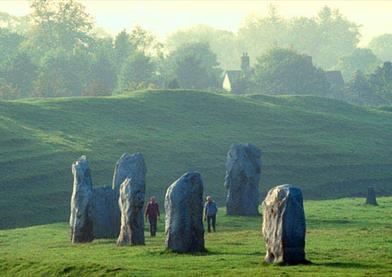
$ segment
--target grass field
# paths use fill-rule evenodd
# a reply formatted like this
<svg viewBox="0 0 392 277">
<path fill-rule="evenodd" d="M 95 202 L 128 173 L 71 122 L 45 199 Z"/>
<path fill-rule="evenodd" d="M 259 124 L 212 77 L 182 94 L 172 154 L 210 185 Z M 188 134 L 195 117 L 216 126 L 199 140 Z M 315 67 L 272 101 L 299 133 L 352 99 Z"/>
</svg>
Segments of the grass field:
<svg viewBox="0 0 392 277">
<path fill-rule="evenodd" d="M 313 276 L 392 276 L 392 197 L 383 197 L 378 199 L 380 205 L 376 207 L 362 205 L 365 199 L 357 198 L 350 198 L 335 200 L 305 201 L 305 210 L 307 221 L 306 253 L 313 265 L 286 266 L 268 266 L 263 264 L 265 249 L 261 234 L 261 217 L 227 217 L 222 210 L 218 216 L 218 233 L 205 234 L 207 253 L 198 255 L 176 254 L 165 251 L 164 236 L 161 231 L 156 238 L 150 239 L 146 231 L 146 245 L 135 247 L 117 247 L 114 240 L 97 240 L 89 244 L 71 245 L 69 241 L 69 230 L 66 222 L 18 229 L 0 231 L 0 271 L 2 276 L 64 275 L 73 276 L 93 275 L 98 276 L 108 275 L 139 276 Z M 159 230 L 164 228 L 161 220 Z"/>
<path fill-rule="evenodd" d="M 225 196 L 224 180 L 226 152 L 232 143 L 243 142 L 255 143 L 262 151 L 262 165 L 261 189 L 263 193 L 276 184 L 290 183 L 300 185 L 306 199 L 321 199 L 364 195 L 368 185 L 375 185 L 379 195 L 388 195 L 392 194 L 392 112 L 383 110 L 360 107 L 325 98 L 292 96 L 286 97 L 224 95 L 195 91 L 142 91 L 123 96 L 112 97 L 47 99 L 8 101 L 0 101 L 0 228 L 9 228 L 64 221 L 68 219 L 72 177 L 70 169 L 71 163 L 81 155 L 86 154 L 90 162 L 94 186 L 110 185 L 115 163 L 123 152 L 143 152 L 147 165 L 147 195 L 154 194 L 161 200 L 167 187 L 187 170 L 198 170 L 202 173 L 206 193 L 211 194 L 223 205 Z"/>
</svg>

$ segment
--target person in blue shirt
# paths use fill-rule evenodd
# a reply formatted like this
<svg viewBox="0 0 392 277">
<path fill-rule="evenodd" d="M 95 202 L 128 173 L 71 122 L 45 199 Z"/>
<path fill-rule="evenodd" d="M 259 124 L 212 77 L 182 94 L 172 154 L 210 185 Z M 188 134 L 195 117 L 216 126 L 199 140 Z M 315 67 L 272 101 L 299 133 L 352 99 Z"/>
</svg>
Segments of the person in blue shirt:
<svg viewBox="0 0 392 277">
<path fill-rule="evenodd" d="M 211 226 L 213 230 L 215 233 L 216 231 L 216 215 L 218 211 L 218 209 L 217 205 L 213 200 L 211 196 L 207 196 L 207 200 L 205 204 L 204 220 L 207 221 L 208 227 L 208 232 L 211 232 Z"/>
</svg>

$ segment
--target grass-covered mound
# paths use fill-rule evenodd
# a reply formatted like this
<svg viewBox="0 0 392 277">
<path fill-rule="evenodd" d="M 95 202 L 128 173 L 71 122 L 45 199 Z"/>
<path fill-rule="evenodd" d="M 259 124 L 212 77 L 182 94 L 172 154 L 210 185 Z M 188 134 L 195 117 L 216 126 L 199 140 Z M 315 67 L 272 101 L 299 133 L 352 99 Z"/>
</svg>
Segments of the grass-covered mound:
<svg viewBox="0 0 392 277">
<path fill-rule="evenodd" d="M 91 164 L 93 181 L 96 186 L 111 185 L 114 164 L 123 152 L 143 152 L 147 165 L 147 193 L 156 195 L 161 200 L 167 187 L 187 170 L 200 170 L 205 184 L 205 192 L 211 194 L 223 205 L 225 196 L 223 184 L 227 149 L 234 142 L 250 142 L 262 149 L 262 191 L 266 192 L 273 185 L 287 183 L 296 184 L 302 188 L 306 199 L 343 197 L 366 193 L 366 188 L 369 184 L 376 185 L 377 192 L 392 193 L 392 113 L 380 110 L 360 107 L 329 99 L 313 97 L 284 97 L 223 95 L 194 91 L 143 91 L 118 97 L 76 98 L 25 100 L 0 102 L 0 228 L 40 224 L 67 220 L 72 178 L 70 168 L 71 162 L 85 153 Z"/>
<path fill-rule="evenodd" d="M 380 206 L 375 207 L 363 205 L 364 199 L 346 199 L 322 201 L 305 201 L 305 212 L 307 219 L 307 229 L 306 248 L 307 256 L 314 264 L 285 267 L 263 265 L 263 258 L 265 254 L 265 248 L 261 233 L 261 217 L 227 217 L 221 209 L 217 219 L 217 233 L 206 234 L 205 238 L 208 253 L 200 255 L 175 254 L 165 251 L 162 219 L 159 225 L 159 232 L 157 238 L 149 239 L 146 227 L 146 245 L 134 247 L 117 247 L 114 240 L 97 240 L 90 244 L 71 245 L 69 239 L 69 229 L 67 224 L 63 223 L 0 231 L 0 271 L 2 276 L 56 276 L 60 275 L 81 276 L 88 274 L 94 276 L 114 275 L 131 276 L 336 276 L 388 276 L 392 271 L 392 198 L 378 198 Z"/>
</svg>

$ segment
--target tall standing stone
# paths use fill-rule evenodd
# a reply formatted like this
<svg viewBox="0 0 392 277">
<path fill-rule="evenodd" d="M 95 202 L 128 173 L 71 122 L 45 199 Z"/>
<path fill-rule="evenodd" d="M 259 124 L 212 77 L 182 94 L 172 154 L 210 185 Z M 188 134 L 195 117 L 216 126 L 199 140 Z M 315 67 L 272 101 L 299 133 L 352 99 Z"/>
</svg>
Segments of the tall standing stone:
<svg viewBox="0 0 392 277">
<path fill-rule="evenodd" d="M 266 245 L 267 252 L 264 260 L 268 263 L 290 264 L 309 263 L 305 258 L 305 239 L 306 227 L 302 193 L 299 188 L 291 185 L 282 185 L 271 189 L 268 193 L 262 205 L 263 211 L 263 224 L 262 231 Z"/>
<path fill-rule="evenodd" d="M 255 215 L 259 214 L 258 209 L 260 198 L 259 185 L 261 169 L 261 152 L 254 144 L 233 144 L 231 147 L 227 155 L 225 185 L 227 192 L 226 206 L 228 215 Z"/>
<path fill-rule="evenodd" d="M 366 200 L 366 204 L 376 206 L 378 205 L 376 198 L 376 195 L 374 187 L 369 186 L 368 188 L 368 192 Z"/>
<path fill-rule="evenodd" d="M 198 172 L 188 172 L 171 184 L 167 190 L 165 198 L 165 207 L 166 217 L 165 221 L 166 247 L 175 252 L 185 253 L 190 252 L 200 252 L 205 251 L 204 242 L 204 230 L 202 218 L 203 216 L 203 184 L 201 176 Z"/>
<path fill-rule="evenodd" d="M 116 205 L 113 222 L 116 229 L 116 237 L 118 237 L 120 232 L 121 220 L 121 214 L 120 210 L 118 206 L 119 193 L 120 187 L 126 178 L 136 178 L 136 180 L 145 180 L 146 168 L 143 156 L 141 153 L 136 153 L 131 155 L 125 152 L 116 163 L 114 171 L 113 178 L 112 188 L 114 192 L 116 199 Z"/>
<path fill-rule="evenodd" d="M 117 241 L 117 245 L 145 245 L 144 230 L 144 223 L 143 210 L 145 194 L 145 182 L 138 182 L 134 179 L 126 178 L 120 188 L 120 194 L 119 203 L 121 214 L 121 223 L 120 234 Z"/>
<path fill-rule="evenodd" d="M 88 162 L 86 156 L 82 156 L 72 164 L 72 171 L 74 179 L 73 184 L 73 192 L 71 198 L 70 224 L 71 232 L 71 242 L 74 243 L 90 242 L 94 239 L 93 232 L 92 207 L 92 180 Z"/>
<path fill-rule="evenodd" d="M 143 156 L 140 152 L 133 154 L 124 153 L 117 162 L 115 166 L 113 178 L 113 182 L 112 189 L 119 191 L 121 185 L 126 178 L 130 178 L 143 179 L 145 178 L 145 171 L 146 169 Z"/>
<path fill-rule="evenodd" d="M 118 201 L 119 196 L 118 192 L 114 190 L 110 187 L 99 187 L 93 189 L 92 204 L 93 230 L 94 234 L 94 238 L 117 238 L 119 234 L 120 226 L 120 211 Z"/>
</svg>

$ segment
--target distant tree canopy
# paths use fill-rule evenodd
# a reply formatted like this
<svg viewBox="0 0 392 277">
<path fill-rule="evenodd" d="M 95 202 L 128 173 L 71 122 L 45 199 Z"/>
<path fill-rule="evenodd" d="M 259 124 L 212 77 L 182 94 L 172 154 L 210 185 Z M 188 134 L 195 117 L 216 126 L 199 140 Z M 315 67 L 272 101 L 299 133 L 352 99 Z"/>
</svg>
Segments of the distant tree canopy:
<svg viewBox="0 0 392 277">
<path fill-rule="evenodd" d="M 349 21 L 337 10 L 332 10 L 326 6 L 321 10 L 316 17 L 310 18 L 306 18 L 302 17 L 298 18 L 286 19 L 278 15 L 276 8 L 272 7 L 268 16 L 264 17 L 255 17 L 249 18 L 245 24 L 238 32 L 239 39 L 243 49 L 247 50 L 251 56 L 257 57 L 261 55 L 268 49 L 272 47 L 290 47 L 313 57 L 315 64 L 326 69 L 333 67 L 341 56 L 347 55 L 353 52 L 359 41 L 359 26 Z"/>
<path fill-rule="evenodd" d="M 380 36 L 379 36 L 372 39 L 368 46 L 382 61 L 392 61 L 392 34 L 385 34 Z"/>
<path fill-rule="evenodd" d="M 369 76 L 369 79 L 370 85 L 374 93 L 383 98 L 387 100 L 391 103 L 392 101 L 392 63 L 390 62 L 386 62 L 381 66 L 377 67 L 377 68 L 374 73 Z"/>
<path fill-rule="evenodd" d="M 154 82 L 155 74 L 155 66 L 150 57 L 147 56 L 142 52 L 137 51 L 132 55 L 129 56 L 124 63 L 119 75 L 119 84 L 118 86 L 121 91 L 126 91 L 145 88 L 152 87 Z"/>
<path fill-rule="evenodd" d="M 236 69 L 240 67 L 240 60 L 239 58 L 242 53 L 243 49 L 241 49 L 234 33 L 226 30 L 220 30 L 204 25 L 197 25 L 190 28 L 177 31 L 168 37 L 166 41 L 166 49 L 171 52 L 185 44 L 194 43 L 208 43 L 211 49 L 217 56 L 217 58 L 222 68 L 229 69 Z"/>
<path fill-rule="evenodd" d="M 345 80 L 350 80 L 353 76 L 356 71 L 360 71 L 367 74 L 372 73 L 381 62 L 375 54 L 369 49 L 361 48 L 357 48 L 350 54 L 346 56 L 342 56 L 339 60 L 338 65 L 337 63 L 336 69 L 341 70 Z"/>
<path fill-rule="evenodd" d="M 181 46 L 169 54 L 166 66 L 166 68 L 169 73 L 170 78 L 176 80 L 179 87 L 184 88 L 193 88 L 200 89 L 215 88 L 219 86 L 220 77 L 221 71 L 218 64 L 216 55 L 211 50 L 208 44 L 204 43 L 194 43 L 190 44 L 186 44 Z"/>
<path fill-rule="evenodd" d="M 311 57 L 299 54 L 295 51 L 289 49 L 275 48 L 270 50 L 259 58 L 255 67 L 255 71 L 254 80 L 256 89 L 262 93 L 271 94 L 289 94 L 306 95 L 327 95 L 329 92 L 329 85 L 322 70 L 315 67 L 312 63 Z"/>
<path fill-rule="evenodd" d="M 241 70 L 241 54 L 247 51 L 251 59 L 248 74 L 239 73 L 231 87 L 240 87 L 239 91 L 275 94 L 302 94 L 325 95 L 364 104 L 387 102 L 391 100 L 391 71 L 387 63 L 380 67 L 381 61 L 392 59 L 392 34 L 387 34 L 374 38 L 366 49 L 357 47 L 360 35 L 358 26 L 344 17 L 339 11 L 324 6 L 315 17 L 283 18 L 273 5 L 266 16 L 250 16 L 236 32 L 222 30 L 203 25 L 199 25 L 177 31 L 168 36 L 164 44 L 151 32 L 138 25 L 112 36 L 96 26 L 80 0 L 31 0 L 31 14 L 19 18 L 0 11 L 0 99 L 28 97 L 104 96 L 144 88 L 180 88 L 221 90 L 223 70 Z M 345 89 L 336 89 L 327 82 L 325 73 L 319 68 L 341 70 L 348 83 Z"/>
</svg>

